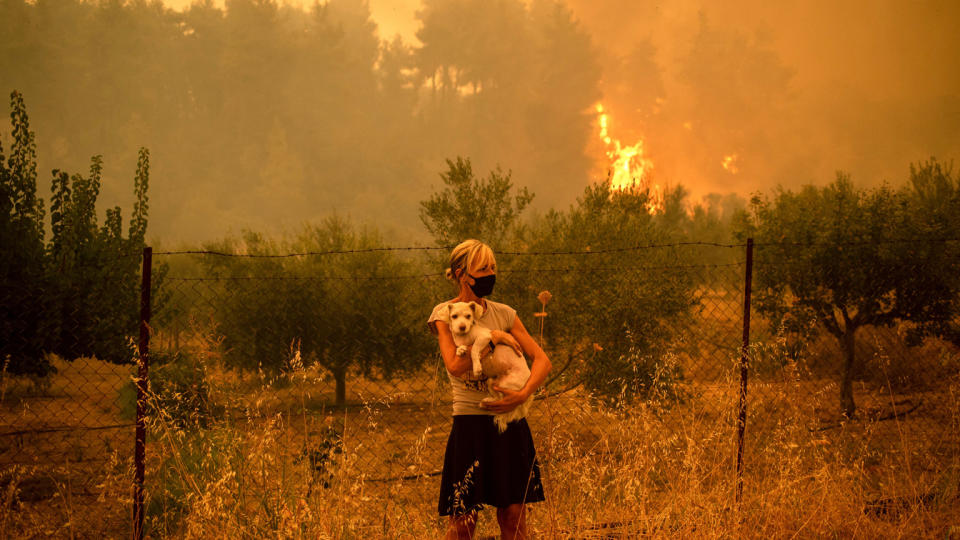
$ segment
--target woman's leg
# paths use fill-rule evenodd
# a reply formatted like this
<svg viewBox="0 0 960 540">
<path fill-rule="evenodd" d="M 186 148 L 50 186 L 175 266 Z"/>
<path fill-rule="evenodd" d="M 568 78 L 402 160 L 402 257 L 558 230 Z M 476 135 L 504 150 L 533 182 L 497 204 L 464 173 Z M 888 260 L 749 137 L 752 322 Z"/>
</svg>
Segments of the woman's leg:
<svg viewBox="0 0 960 540">
<path fill-rule="evenodd" d="M 526 523 L 526 513 L 524 504 L 520 503 L 497 509 L 497 517 L 501 532 L 501 537 L 505 540 L 524 540 L 528 538 Z"/>
<path fill-rule="evenodd" d="M 477 512 L 476 511 L 458 516 L 449 516 L 448 527 L 443 540 L 472 540 L 476 526 L 477 518 Z"/>
</svg>

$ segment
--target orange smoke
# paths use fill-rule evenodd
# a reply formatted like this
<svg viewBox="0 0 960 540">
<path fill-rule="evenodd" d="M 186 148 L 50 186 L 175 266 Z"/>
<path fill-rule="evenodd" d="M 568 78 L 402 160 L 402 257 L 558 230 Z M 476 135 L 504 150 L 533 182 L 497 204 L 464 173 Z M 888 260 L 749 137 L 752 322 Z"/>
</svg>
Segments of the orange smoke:
<svg viewBox="0 0 960 540">
<path fill-rule="evenodd" d="M 736 174 L 739 170 L 738 163 L 738 154 L 732 154 L 724 157 L 721 162 L 722 167 L 726 170 L 732 174 Z"/>
</svg>

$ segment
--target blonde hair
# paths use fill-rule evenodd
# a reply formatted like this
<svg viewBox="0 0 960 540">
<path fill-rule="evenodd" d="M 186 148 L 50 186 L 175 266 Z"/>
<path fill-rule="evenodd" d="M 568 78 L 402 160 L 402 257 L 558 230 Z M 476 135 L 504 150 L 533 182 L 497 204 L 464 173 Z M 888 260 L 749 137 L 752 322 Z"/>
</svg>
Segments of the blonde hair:
<svg viewBox="0 0 960 540">
<path fill-rule="evenodd" d="M 481 267 L 489 265 L 495 270 L 496 268 L 496 260 L 492 249 L 487 245 L 475 239 L 469 239 L 462 242 L 453 249 L 450 255 L 449 265 L 444 274 L 449 281 L 457 282 L 457 271 L 460 270 L 468 271 L 472 268 Z"/>
</svg>

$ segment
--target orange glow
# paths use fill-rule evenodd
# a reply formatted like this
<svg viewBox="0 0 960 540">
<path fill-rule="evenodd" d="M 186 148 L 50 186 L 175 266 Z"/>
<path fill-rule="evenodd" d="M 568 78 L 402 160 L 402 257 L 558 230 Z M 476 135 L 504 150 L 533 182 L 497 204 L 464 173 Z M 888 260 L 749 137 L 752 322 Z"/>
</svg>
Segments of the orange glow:
<svg viewBox="0 0 960 540">
<path fill-rule="evenodd" d="M 722 160 L 721 164 L 723 168 L 732 174 L 737 174 L 739 168 L 737 163 L 738 159 L 738 154 L 732 154 L 724 157 Z"/>
<path fill-rule="evenodd" d="M 609 170 L 611 185 L 611 190 L 624 190 L 631 189 L 646 190 L 649 195 L 648 210 L 652 215 L 663 211 L 663 190 L 659 185 L 651 183 L 651 175 L 654 163 L 644 155 L 644 143 L 642 139 L 631 145 L 624 145 L 617 139 L 612 138 L 609 133 L 609 116 L 605 111 L 603 105 L 598 103 L 596 109 L 598 116 L 599 136 L 605 146 L 605 152 L 609 162 Z"/>
</svg>

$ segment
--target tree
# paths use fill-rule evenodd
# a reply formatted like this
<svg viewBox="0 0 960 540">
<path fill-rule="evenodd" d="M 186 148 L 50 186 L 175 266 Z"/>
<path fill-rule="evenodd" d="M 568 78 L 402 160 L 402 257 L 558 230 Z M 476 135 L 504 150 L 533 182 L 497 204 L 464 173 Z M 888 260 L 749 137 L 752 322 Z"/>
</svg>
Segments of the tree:
<svg viewBox="0 0 960 540">
<path fill-rule="evenodd" d="M 762 34 L 746 35 L 739 29 L 727 25 L 711 24 L 707 16 L 701 12 L 698 30 L 686 54 L 677 62 L 678 70 L 676 80 L 682 84 L 685 91 L 671 93 L 667 117 L 663 119 L 679 126 L 693 118 L 688 135 L 689 147 L 682 155 L 687 165 L 694 164 L 701 174 L 712 176 L 711 184 L 735 186 L 734 182 L 753 177 L 775 177 L 781 172 L 770 167 L 770 162 L 759 159 L 747 159 L 740 164 L 742 174 L 733 177 L 720 164 L 724 156 L 771 156 L 782 150 L 775 141 L 795 140 L 796 135 L 787 129 L 795 129 L 796 122 L 789 119 L 792 112 L 790 86 L 794 73 Z"/>
<path fill-rule="evenodd" d="M 643 39 L 636 42 L 628 49 L 622 51 L 618 49 L 609 50 L 605 65 L 613 67 L 604 71 L 603 88 L 604 103 L 617 113 L 617 126 L 622 138 L 634 140 L 642 137 L 644 133 L 637 131 L 626 131 L 632 127 L 638 130 L 642 126 L 649 126 L 655 119 L 667 94 L 662 71 L 656 60 L 656 49 L 649 39 Z"/>
<path fill-rule="evenodd" d="M 453 155 L 468 147 L 475 163 L 505 163 L 538 194 L 538 206 L 566 204 L 579 193 L 581 182 L 594 163 L 584 152 L 593 127 L 593 106 L 599 97 L 600 69 L 589 37 L 563 3 L 547 0 L 524 2 L 517 0 L 427 0 L 417 15 L 422 24 L 417 34 L 422 46 L 413 51 L 421 83 L 425 88 L 419 113 L 424 125 L 422 137 L 431 142 L 426 147 L 439 149 L 438 156 Z"/>
<path fill-rule="evenodd" d="M 680 317 L 687 316 L 697 304 L 693 276 L 681 268 L 676 250 L 643 247 L 670 242 L 670 230 L 648 211 L 649 194 L 647 190 L 611 190 L 609 182 L 588 185 L 577 202 L 564 212 L 552 211 L 532 225 L 524 238 L 531 251 L 554 253 L 534 258 L 517 255 L 506 267 L 523 273 L 522 290 L 504 290 L 519 309 L 530 304 L 540 289 L 552 292 L 550 317 L 545 326 L 544 338 L 556 355 L 557 372 L 581 383 L 597 397 L 609 403 L 629 402 L 638 397 L 650 397 L 661 391 L 669 397 L 678 397 L 681 374 L 670 353 L 675 351 L 674 330 Z"/>
<path fill-rule="evenodd" d="M 430 81 L 435 93 L 439 90 L 439 99 L 448 100 L 455 97 L 459 88 L 471 87 L 475 93 L 481 89 L 514 84 L 523 79 L 523 71 L 529 52 L 522 45 L 529 42 L 529 28 L 526 7 L 518 0 L 496 0 L 492 2 L 477 0 L 426 0 L 416 15 L 422 24 L 416 35 L 422 45 L 417 51 L 418 67 L 422 78 Z"/>
<path fill-rule="evenodd" d="M 414 279 L 400 287 L 404 276 L 410 275 L 410 262 L 384 249 L 380 235 L 373 229 L 359 229 L 343 218 L 329 217 L 317 225 L 306 225 L 293 239 L 277 242 L 247 230 L 240 240 L 229 239 L 206 247 L 215 251 L 256 256 L 286 253 L 316 253 L 296 258 L 204 258 L 202 262 L 213 275 L 224 279 L 222 288 L 217 292 L 214 315 L 224 336 L 227 362 L 234 367 L 247 370 L 262 369 L 271 375 L 289 367 L 291 343 L 299 347 L 305 365 L 320 364 L 335 380 L 335 403 L 340 406 L 346 402 L 347 376 L 358 375 L 368 379 L 391 378 L 419 367 L 429 355 L 432 343 L 422 326 L 422 307 L 430 302 Z"/>
<path fill-rule="evenodd" d="M 43 376 L 53 371 L 46 353 L 56 353 L 68 361 L 86 355 L 117 363 L 133 361 L 127 338 L 137 333 L 141 252 L 147 227 L 149 152 L 141 147 L 134 184 L 136 200 L 127 238 L 123 238 L 120 207 L 108 210 L 102 228 L 98 225 L 96 203 L 101 188 L 103 161 L 100 155 L 92 157 L 89 176 L 53 170 L 50 222 L 51 240 L 44 246 L 44 203 L 36 194 L 36 148 L 22 96 L 16 91 L 11 94 L 13 128 L 11 154 L 5 165 L 0 161 L 0 274 L 2 281 L 0 323 L 0 350 L 10 373 Z M 162 265 L 155 270 L 154 287 L 158 293 L 164 272 Z"/>
<path fill-rule="evenodd" d="M 942 319 L 955 299 L 956 261 L 949 263 L 940 243 L 931 243 L 931 230 L 922 235 L 923 224 L 918 220 L 914 205 L 903 190 L 896 190 L 886 185 L 870 190 L 855 188 L 848 175 L 838 173 L 836 180 L 825 187 L 806 186 L 797 193 L 779 188 L 771 199 L 758 196 L 753 198 L 749 215 L 740 225 L 740 237 L 753 236 L 757 245 L 755 286 L 755 304 L 760 312 L 770 317 L 774 327 L 791 328 L 812 320 L 838 340 L 843 352 L 840 374 L 840 409 L 845 416 L 853 417 L 856 410 L 853 389 L 856 360 L 856 338 L 858 330 L 866 326 L 892 326 L 904 321 L 922 325 Z M 936 225 L 935 234 L 945 235 L 951 232 Z"/>
<path fill-rule="evenodd" d="M 41 300 L 46 289 L 44 275 L 43 219 L 44 215 L 43 201 L 36 195 L 37 161 L 35 135 L 30 129 L 29 120 L 22 95 L 15 90 L 10 94 L 12 134 L 12 142 L 9 159 L 4 160 L 2 146 L 0 146 L 0 362 L 4 362 L 8 373 L 44 376 L 53 369 L 44 355 L 44 336 L 45 319 Z"/>
<path fill-rule="evenodd" d="M 69 360 L 82 356 L 89 356 L 116 363 L 132 362 L 129 337 L 136 334 L 139 319 L 140 255 L 145 244 L 148 214 L 149 151 L 141 147 L 134 179 L 135 200 L 126 238 L 122 229 L 122 215 L 120 207 L 108 209 L 103 224 L 98 224 L 96 203 L 101 188 L 103 160 L 100 154 L 92 158 L 88 177 L 54 169 L 52 185 L 51 224 L 52 237 L 47 249 L 47 272 L 51 294 L 47 300 L 50 309 L 49 318 L 56 324 L 47 349 Z M 159 308 L 165 267 L 158 264 L 153 273 L 154 307 Z"/>
<path fill-rule="evenodd" d="M 922 288 L 938 286 L 946 287 L 945 291 L 935 297 L 935 301 L 921 306 L 924 315 L 918 319 L 919 325 L 910 337 L 915 342 L 924 336 L 937 336 L 960 346 L 960 240 L 955 235 L 960 229 L 960 179 L 953 175 L 952 166 L 945 166 L 933 158 L 925 162 L 910 166 L 910 178 L 903 190 L 908 201 L 909 217 L 918 241 L 911 247 L 911 258 L 923 265 L 924 271 L 917 280 L 933 274 L 929 284 L 917 284 Z"/>
<path fill-rule="evenodd" d="M 467 238 L 477 238 L 497 247 L 517 231 L 519 216 L 535 196 L 524 187 L 514 191 L 509 172 L 505 174 L 499 169 L 492 171 L 486 179 L 479 179 L 474 177 L 470 160 L 457 157 L 456 161 L 446 160 L 449 170 L 439 175 L 446 187 L 420 203 L 420 219 L 439 246 L 452 246 Z"/>
</svg>

